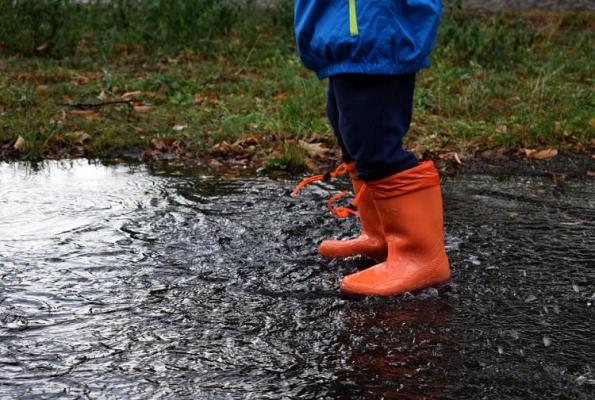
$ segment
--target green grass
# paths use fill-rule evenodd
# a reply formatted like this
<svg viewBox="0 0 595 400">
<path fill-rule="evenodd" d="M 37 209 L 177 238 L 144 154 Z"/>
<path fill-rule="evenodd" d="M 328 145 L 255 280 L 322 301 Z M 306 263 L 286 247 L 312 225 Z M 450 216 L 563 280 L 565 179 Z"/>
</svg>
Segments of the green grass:
<svg viewBox="0 0 595 400">
<path fill-rule="evenodd" d="M 149 157 L 171 152 L 188 159 L 205 156 L 217 143 L 235 144 L 233 157 L 274 168 L 299 170 L 308 156 L 293 143 L 314 136 L 332 146 L 332 134 L 325 118 L 325 85 L 302 67 L 293 44 L 291 21 L 291 3 L 269 12 L 225 6 L 216 1 L 148 1 L 146 6 L 127 7 L 123 1 L 81 7 L 69 1 L 41 0 L 37 2 L 0 0 L 0 157 L 40 158 L 73 156 L 110 157 L 146 149 Z M 474 151 L 495 148 L 508 149 L 553 147 L 563 149 L 586 148 L 593 144 L 595 124 L 593 85 L 595 18 L 592 13 L 521 13 L 509 14 L 477 13 L 450 6 L 444 17 L 432 67 L 418 75 L 414 121 L 406 143 L 420 155 L 446 151 Z M 135 105 L 150 105 L 150 110 L 122 104 L 104 106 L 85 113 L 75 112 L 63 103 L 94 103 L 121 100 L 124 93 L 140 92 L 131 99 Z M 240 146 L 245 137 L 257 137 L 257 146 Z M 13 144 L 21 136 L 27 144 L 19 151 L 13 151 Z M 76 139 L 83 131 L 92 137 L 80 144 Z"/>
</svg>

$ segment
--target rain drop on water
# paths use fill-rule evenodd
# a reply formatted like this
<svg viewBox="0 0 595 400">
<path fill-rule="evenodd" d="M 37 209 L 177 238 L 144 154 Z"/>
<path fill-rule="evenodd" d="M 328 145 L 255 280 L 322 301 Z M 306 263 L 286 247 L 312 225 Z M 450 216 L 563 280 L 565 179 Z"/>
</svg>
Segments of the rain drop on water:
<svg viewBox="0 0 595 400">
<path fill-rule="evenodd" d="M 573 283 L 572 285 L 572 289 L 573 287 L 574 292 L 579 293 L 580 291 L 580 289 L 578 285 Z"/>
</svg>

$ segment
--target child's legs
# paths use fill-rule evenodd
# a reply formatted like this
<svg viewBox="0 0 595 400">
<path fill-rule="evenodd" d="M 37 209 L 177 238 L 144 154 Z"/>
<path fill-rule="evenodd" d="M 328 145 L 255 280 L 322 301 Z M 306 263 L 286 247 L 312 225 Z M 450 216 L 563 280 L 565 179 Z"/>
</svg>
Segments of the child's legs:
<svg viewBox="0 0 595 400">
<path fill-rule="evenodd" d="M 339 129 L 339 110 L 338 110 L 335 96 L 331 81 L 329 81 L 329 85 L 327 99 L 327 105 L 326 109 L 328 118 L 331 126 L 336 137 L 337 142 L 340 147 L 342 151 L 342 157 L 344 162 L 350 162 L 354 160 L 349 154 L 343 142 Z"/>
<path fill-rule="evenodd" d="M 355 162 L 357 175 L 362 179 L 367 181 L 384 178 L 393 174 L 417 166 L 417 160 L 414 155 L 402 148 L 402 141 L 410 126 L 415 82 L 415 74 L 389 75 L 342 74 L 330 77 L 329 98 L 332 91 L 338 113 L 338 132 L 341 137 L 344 150 Z"/>
</svg>

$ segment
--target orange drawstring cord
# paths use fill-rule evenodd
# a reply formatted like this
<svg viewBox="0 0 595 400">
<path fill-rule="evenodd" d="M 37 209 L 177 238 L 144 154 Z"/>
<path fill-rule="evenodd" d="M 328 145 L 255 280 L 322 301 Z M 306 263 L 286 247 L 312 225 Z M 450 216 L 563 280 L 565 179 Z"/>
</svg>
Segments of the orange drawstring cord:
<svg viewBox="0 0 595 400">
<path fill-rule="evenodd" d="M 359 216 L 359 211 L 358 213 L 357 208 L 360 202 L 364 192 L 367 190 L 367 186 L 368 185 L 364 184 L 357 193 L 355 198 L 348 207 L 333 207 L 334 203 L 341 198 L 349 194 L 346 192 L 342 192 L 334 195 L 328 200 L 327 205 L 330 212 L 338 218 L 341 219 L 346 218 L 350 216 Z"/>
<path fill-rule="evenodd" d="M 355 198 L 349 206 L 345 207 L 334 207 L 334 203 L 344 196 L 348 195 L 348 192 L 342 192 L 334 195 L 328 200 L 327 205 L 330 212 L 338 218 L 346 218 L 350 216 L 359 216 L 357 209 L 357 207 L 365 190 L 367 189 L 367 185 L 364 184 L 356 195 Z M 346 163 L 342 163 L 332 172 L 321 175 L 317 175 L 303 179 L 295 188 L 290 197 L 295 197 L 307 186 L 313 183 L 321 181 L 327 181 L 333 178 L 336 178 L 347 173 L 352 172 L 350 166 Z"/>
<path fill-rule="evenodd" d="M 322 175 L 317 175 L 303 179 L 295 188 L 293 192 L 291 193 L 291 197 L 296 197 L 300 193 L 303 188 L 310 184 L 321 181 L 327 181 L 331 179 L 331 178 L 335 178 L 345 174 L 349 172 L 349 167 L 348 169 L 347 163 L 342 163 L 333 171 L 329 173 Z"/>
</svg>

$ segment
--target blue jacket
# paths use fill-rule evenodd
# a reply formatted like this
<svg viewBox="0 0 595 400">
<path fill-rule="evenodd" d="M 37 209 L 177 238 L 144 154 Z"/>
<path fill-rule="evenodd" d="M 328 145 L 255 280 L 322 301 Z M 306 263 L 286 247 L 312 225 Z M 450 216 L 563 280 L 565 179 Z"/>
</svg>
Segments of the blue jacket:
<svg viewBox="0 0 595 400">
<path fill-rule="evenodd" d="M 340 73 L 389 74 L 412 73 L 429 66 L 429 55 L 435 42 L 441 11 L 441 0 L 295 0 L 295 32 L 299 53 L 305 65 L 316 72 L 320 79 Z"/>
</svg>

